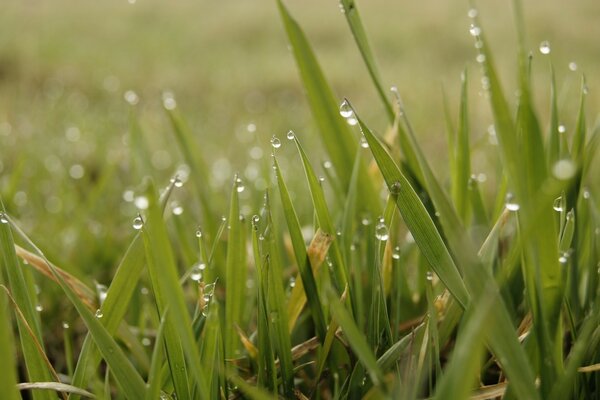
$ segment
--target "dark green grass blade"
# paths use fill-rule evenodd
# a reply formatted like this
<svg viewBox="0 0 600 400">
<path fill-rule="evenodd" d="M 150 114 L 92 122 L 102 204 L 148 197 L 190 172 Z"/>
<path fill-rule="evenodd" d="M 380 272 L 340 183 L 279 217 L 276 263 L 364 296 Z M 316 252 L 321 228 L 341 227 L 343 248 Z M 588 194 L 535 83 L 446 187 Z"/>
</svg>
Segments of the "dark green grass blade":
<svg viewBox="0 0 600 400">
<path fill-rule="evenodd" d="M 336 232 L 325 198 L 323 190 L 311 165 L 306 154 L 297 137 L 294 140 L 301 158 L 316 215 L 320 227 L 325 233 L 335 237 Z M 347 271 L 338 241 L 334 240 L 331 246 L 330 252 L 334 266 L 334 271 L 337 282 L 338 288 L 343 288 L 348 284 Z"/>
<path fill-rule="evenodd" d="M 298 66 L 302 82 L 304 86 L 313 115 L 321 133 L 321 137 L 333 164 L 337 175 L 341 181 L 343 187 L 347 188 L 350 182 L 353 161 L 358 147 L 347 124 L 339 114 L 336 100 L 323 74 L 316 58 L 305 36 L 297 22 L 292 18 L 281 0 L 277 0 L 278 7 Z M 365 164 L 360 166 L 360 186 L 363 190 L 365 208 L 371 210 L 374 214 L 379 214 L 380 206 L 377 193 L 369 177 Z"/>
<path fill-rule="evenodd" d="M 5 400 L 16 400 L 21 398 L 17 389 L 17 378 L 15 344 L 7 298 L 4 293 L 0 293 L 0 360 L 3 360 L 2 374 L 0 372 L 0 392 Z M 3 252 L 5 250 L 3 245 Z"/>
<path fill-rule="evenodd" d="M 33 247 L 40 257 L 44 259 L 59 285 L 69 300 L 74 306 L 90 332 L 117 383 L 125 395 L 130 398 L 144 398 L 146 389 L 144 382 L 123 351 L 99 320 L 88 308 L 78 296 L 64 280 L 62 276 L 49 261 L 47 261 L 44 255 L 26 235 L 20 230 L 18 230 L 19 235 Z M 15 224 L 11 225 L 16 228 Z"/>
<path fill-rule="evenodd" d="M 390 190 L 396 197 L 396 203 L 405 223 L 411 232 L 418 246 L 440 279 L 464 308 L 467 304 L 469 297 L 459 272 L 441 236 L 420 199 L 404 175 L 400 171 L 383 145 L 359 119 L 359 123 L 375 159 L 376 160 Z"/>
<path fill-rule="evenodd" d="M 28 379 L 33 382 L 48 382 L 54 380 L 37 348 L 36 341 L 43 347 L 43 341 L 39 318 L 35 310 L 30 296 L 30 292 L 15 252 L 14 240 L 9 222 L 0 222 L 0 249 L 2 253 L 3 277 L 7 278 L 8 287 L 18 306 L 32 330 L 35 340 L 29 334 L 23 322 L 17 318 L 17 323 L 21 348 L 25 363 Z M 53 394 L 45 392 L 33 392 L 34 399 L 53 399 Z M 5 215 L 4 205 L 0 200 L 0 215 L 3 221 L 8 221 L 9 217 Z"/>
<path fill-rule="evenodd" d="M 160 398 L 161 383 L 161 367 L 163 363 L 164 339 L 164 328 L 168 312 L 162 317 L 157 331 L 153 353 L 147 380 L 147 385 L 146 400 L 154 400 Z"/>
<path fill-rule="evenodd" d="M 378 365 L 377 361 L 365 339 L 364 335 L 355 324 L 350 314 L 334 294 L 328 297 L 332 314 L 334 318 L 340 325 L 350 345 L 357 356 L 366 369 L 374 385 L 377 386 L 383 383 L 383 374 Z"/>
<path fill-rule="evenodd" d="M 466 222 L 468 207 L 468 189 L 471 172 L 470 159 L 469 130 L 468 111 L 468 79 L 467 70 L 464 70 L 462 78 L 461 96 L 457 135 L 456 136 L 455 147 L 449 149 L 449 151 L 454 153 L 455 165 L 452 174 L 453 179 L 452 186 L 452 195 L 458 215 L 464 223 Z"/>
<path fill-rule="evenodd" d="M 282 205 L 284 214 L 290 235 L 294 253 L 300 274 L 307 301 L 311 311 L 312 318 L 314 322 L 317 335 L 322 343 L 325 339 L 326 331 L 326 325 L 317 287 L 310 260 L 307 253 L 298 218 L 295 210 L 290 198 L 288 190 L 280 170 L 276 157 L 273 157 L 273 161 Z"/>
<path fill-rule="evenodd" d="M 142 230 L 146 252 L 146 257 L 160 316 L 164 313 L 167 306 L 169 313 L 165 327 L 165 341 L 167 352 L 174 381 L 182 386 L 176 388 L 184 392 L 177 394 L 179 398 L 186 393 L 185 384 L 188 370 L 192 380 L 196 383 L 201 399 L 208 393 L 196 343 L 192 328 L 191 318 L 188 313 L 174 258 L 173 253 L 162 216 L 162 211 L 158 203 L 156 191 L 153 183 L 149 181 L 146 195 L 149 200 L 148 216 Z M 188 363 L 178 359 L 184 353 Z M 178 361 L 174 363 L 174 356 Z"/>
<path fill-rule="evenodd" d="M 381 78 L 361 20 L 355 0 L 341 0 L 340 4 L 351 31 L 373 83 L 382 102 L 391 124 L 395 119 L 393 108 L 388 98 L 381 82 Z"/>
<path fill-rule="evenodd" d="M 233 358 L 239 346 L 239 340 L 235 331 L 235 326 L 241 326 L 242 310 L 246 300 L 245 292 L 247 271 L 246 262 L 246 244 L 244 219 L 240 215 L 237 177 L 236 176 L 232 189 L 228 227 L 227 257 L 225 269 L 225 283 L 226 289 L 225 312 L 225 356 L 228 358 Z"/>
</svg>

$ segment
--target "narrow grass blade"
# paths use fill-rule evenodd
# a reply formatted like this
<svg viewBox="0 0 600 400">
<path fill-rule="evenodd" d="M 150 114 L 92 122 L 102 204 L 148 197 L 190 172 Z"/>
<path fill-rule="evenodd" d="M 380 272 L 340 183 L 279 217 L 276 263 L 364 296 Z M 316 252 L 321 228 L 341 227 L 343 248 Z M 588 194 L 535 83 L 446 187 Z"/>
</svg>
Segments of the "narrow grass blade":
<svg viewBox="0 0 600 400">
<path fill-rule="evenodd" d="M 383 378 L 383 374 L 378 365 L 376 359 L 368 345 L 363 334 L 355 324 L 349 312 L 345 309 L 344 305 L 340 302 L 335 295 L 328 296 L 332 314 L 334 318 L 341 327 L 351 347 L 365 368 L 374 385 L 378 386 L 384 382 Z"/>
<path fill-rule="evenodd" d="M 454 152 L 455 165 L 452 174 L 452 197 L 454 201 L 457 213 L 464 224 L 466 221 L 468 209 L 468 195 L 469 181 L 471 173 L 470 160 L 469 130 L 468 111 L 468 79 L 467 70 L 465 69 L 461 77 L 462 81 L 460 108 L 455 146 L 448 151 Z"/>
<path fill-rule="evenodd" d="M 278 8 L 294 54 L 313 115 L 321 133 L 321 137 L 333 164 L 337 175 L 340 179 L 343 187 L 347 188 L 350 182 L 353 161 L 358 147 L 347 124 L 338 112 L 338 105 L 313 52 L 302 30 L 298 24 L 291 16 L 281 0 L 277 0 Z M 370 179 L 365 165 L 361 165 L 359 182 L 363 191 L 365 208 L 377 213 L 380 207 L 377 193 Z"/>
<path fill-rule="evenodd" d="M 222 374 L 222 370 L 224 363 L 222 344 L 221 327 L 219 317 L 219 303 L 216 301 L 211 301 L 207 311 L 206 324 L 203 330 L 200 353 L 203 365 L 206 371 L 213 371 L 208 374 L 207 383 L 207 387 L 210 388 L 210 395 L 206 398 L 214 398 L 218 397 L 219 389 L 219 374 Z"/>
<path fill-rule="evenodd" d="M 8 285 L 18 307 L 22 312 L 26 321 L 33 331 L 33 338 L 29 335 L 26 325 L 17 317 L 17 323 L 21 348 L 25 363 L 27 375 L 30 381 L 42 381 L 46 382 L 54 380 L 38 350 L 36 342 L 43 346 L 43 341 L 39 318 L 32 303 L 29 291 L 15 252 L 15 246 L 9 218 L 5 213 L 4 205 L 0 200 L 0 214 L 2 222 L 0 226 L 0 248 L 2 255 L 3 272 L 2 276 L 7 278 Z M 40 393 L 36 392 L 33 396 L 35 400 L 42 399 L 53 399 L 52 395 L 44 392 Z"/>
<path fill-rule="evenodd" d="M 551 81 L 550 94 L 551 98 L 550 113 L 550 124 L 546 149 L 547 149 L 547 154 L 548 164 L 551 166 L 555 164 L 559 159 L 560 155 L 561 139 L 561 134 L 559 131 L 559 120 L 557 100 L 557 94 L 555 73 L 553 68 L 551 65 Z"/>
<path fill-rule="evenodd" d="M 156 335 L 153 353 L 147 380 L 146 400 L 153 400 L 160 398 L 161 384 L 161 367 L 163 363 L 164 339 L 164 328 L 166 321 L 167 312 L 161 319 Z"/>
<path fill-rule="evenodd" d="M 74 394 L 82 396 L 93 399 L 97 397 L 85 390 L 68 384 L 56 382 L 32 382 L 30 383 L 21 383 L 15 386 L 20 390 L 44 390 L 62 393 L 67 393 Z M 3 397 L 4 399 L 4 392 Z"/>
<path fill-rule="evenodd" d="M 153 182 L 149 181 L 146 196 L 149 200 L 148 215 L 142 229 L 148 267 L 152 282 L 159 313 L 162 317 L 168 305 L 169 313 L 165 327 L 165 342 L 171 370 L 176 387 L 182 393 L 178 393 L 178 397 L 189 396 L 189 388 L 187 382 L 189 369 L 191 378 L 196 382 L 201 399 L 208 393 L 196 343 L 192 328 L 191 318 L 188 313 L 179 279 L 171 246 Z M 185 363 L 180 357 L 184 354 L 189 362 Z"/>
<path fill-rule="evenodd" d="M 0 374 L 0 391 L 6 400 L 16 400 L 21 398 L 17 389 L 17 375 L 16 364 L 15 343 L 7 299 L 4 293 L 0 293 L 0 360 L 3 360 L 3 373 Z"/>
<path fill-rule="evenodd" d="M 244 220 L 240 215 L 239 207 L 238 184 L 238 179 L 236 175 L 232 190 L 228 226 L 227 259 L 225 269 L 225 283 L 226 289 L 225 312 L 225 356 L 228 358 L 233 358 L 239 346 L 239 340 L 233 327 L 241 325 L 242 309 L 246 301 L 245 290 L 247 272 L 246 259 L 246 244 Z"/>
<path fill-rule="evenodd" d="M 581 88 L 580 104 L 572 144 L 571 157 L 575 162 L 580 163 L 583 158 L 584 154 L 586 134 L 586 130 L 585 101 L 587 93 L 587 84 L 584 76 L 582 79 Z"/>
<path fill-rule="evenodd" d="M 145 395 L 145 386 L 144 382 L 139 374 L 135 369 L 121 348 L 112 337 L 99 320 L 89 309 L 65 281 L 62 276 L 54 269 L 52 264 L 45 258 L 43 254 L 27 236 L 20 230 L 17 232 L 35 249 L 39 256 L 44 259 L 54 275 L 61 288 L 69 300 L 74 306 L 86 325 L 95 341 L 103 357 L 106 361 L 118 385 L 126 396 L 132 398 L 143 398 Z M 16 228 L 14 224 L 11 225 Z"/>
<path fill-rule="evenodd" d="M 393 123 L 395 117 L 392 105 L 391 105 L 381 82 L 381 78 L 364 29 L 355 0 L 341 0 L 340 4 L 351 31 L 373 83 L 383 104 L 390 123 Z"/>
</svg>

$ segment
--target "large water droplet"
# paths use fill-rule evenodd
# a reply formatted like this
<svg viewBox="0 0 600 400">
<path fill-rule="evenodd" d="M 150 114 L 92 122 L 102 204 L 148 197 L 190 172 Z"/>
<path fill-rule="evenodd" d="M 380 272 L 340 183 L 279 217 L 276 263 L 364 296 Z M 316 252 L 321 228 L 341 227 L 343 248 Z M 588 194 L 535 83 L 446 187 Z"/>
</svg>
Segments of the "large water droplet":
<svg viewBox="0 0 600 400">
<path fill-rule="evenodd" d="M 134 218 L 132 226 L 135 230 L 139 230 L 143 228 L 144 222 L 140 214 L 139 214 Z"/>
<path fill-rule="evenodd" d="M 176 176 L 171 179 L 170 181 L 175 187 L 179 188 L 183 186 L 183 182 L 180 177 L 176 175 Z"/>
<path fill-rule="evenodd" d="M 389 236 L 389 231 L 383 219 L 380 219 L 378 223 L 375 228 L 375 235 L 377 239 L 381 241 L 385 241 L 388 240 Z"/>
<path fill-rule="evenodd" d="M 7 216 L 4 212 L 0 212 L 0 223 L 5 224 L 7 224 L 9 221 Z"/>
<path fill-rule="evenodd" d="M 352 108 L 348 101 L 344 99 L 340 106 L 340 115 L 344 118 L 348 119 L 346 118 L 352 117 L 354 113 Z"/>
<path fill-rule="evenodd" d="M 295 139 L 295 135 L 293 131 L 291 130 L 289 130 L 286 135 L 287 139 L 289 140 L 293 140 Z"/>
<path fill-rule="evenodd" d="M 565 180 L 569 179 L 575 175 L 576 171 L 576 167 L 573 161 L 568 159 L 558 160 L 553 166 L 552 169 L 553 174 L 557 179 L 561 180 Z"/>
<path fill-rule="evenodd" d="M 563 198 L 561 197 L 559 197 L 555 199 L 553 205 L 553 209 L 558 212 L 562 212 L 564 210 L 562 202 L 563 202 Z"/>
<path fill-rule="evenodd" d="M 505 207 L 510 211 L 516 212 L 520 209 L 520 205 L 515 201 L 514 196 L 512 193 L 507 193 L 506 198 Z"/>
<path fill-rule="evenodd" d="M 245 186 L 241 178 L 237 177 L 235 180 L 236 191 L 239 193 L 243 192 L 245 190 Z"/>
<path fill-rule="evenodd" d="M 136 92 L 132 91 L 134 90 L 129 90 L 124 93 L 124 99 L 131 105 L 136 105 L 139 101 L 139 97 Z"/>
<path fill-rule="evenodd" d="M 101 309 L 97 309 L 95 313 L 95 317 L 99 319 L 103 317 L 104 315 Z"/>
<path fill-rule="evenodd" d="M 396 195 L 399 194 L 401 189 L 401 185 L 399 181 L 396 181 L 391 184 L 389 188 L 390 192 L 392 195 Z"/>
<path fill-rule="evenodd" d="M 546 55 L 550 54 L 551 50 L 550 43 L 547 41 L 542 41 L 539 46 L 539 50 L 541 54 Z"/>
<path fill-rule="evenodd" d="M 558 132 L 560 133 L 564 133 L 566 132 L 566 128 L 565 125 L 560 124 L 558 127 Z"/>
<path fill-rule="evenodd" d="M 481 28 L 474 24 L 471 24 L 469 28 L 469 32 L 472 36 L 476 37 L 480 35 L 481 33 Z"/>
<path fill-rule="evenodd" d="M 276 149 L 277 149 L 281 147 L 281 141 L 275 136 L 273 136 L 270 141 L 272 147 Z"/>
<path fill-rule="evenodd" d="M 360 141 L 359 139 L 359 144 L 361 148 L 365 148 L 363 149 L 369 148 L 369 144 L 367 140 L 364 136 L 361 136 Z"/>
<path fill-rule="evenodd" d="M 202 272 L 206 267 L 207 266 L 203 263 L 196 263 L 192 268 L 190 275 L 190 279 L 197 282 L 201 280 L 202 278 Z"/>
</svg>

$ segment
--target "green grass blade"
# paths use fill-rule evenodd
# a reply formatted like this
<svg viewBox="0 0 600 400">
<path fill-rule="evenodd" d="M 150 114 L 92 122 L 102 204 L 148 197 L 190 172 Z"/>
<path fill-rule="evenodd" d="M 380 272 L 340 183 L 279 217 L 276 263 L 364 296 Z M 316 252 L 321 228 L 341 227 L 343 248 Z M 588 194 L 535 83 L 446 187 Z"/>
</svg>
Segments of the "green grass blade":
<svg viewBox="0 0 600 400">
<path fill-rule="evenodd" d="M 239 340 L 235 331 L 235 326 L 241 326 L 242 310 L 246 300 L 245 292 L 247 271 L 246 260 L 246 242 L 244 218 L 240 215 L 239 206 L 238 179 L 236 175 L 232 189 L 228 227 L 227 257 L 225 269 L 225 285 L 226 289 L 225 312 L 225 356 L 233 359 L 239 346 Z"/>
<path fill-rule="evenodd" d="M 365 339 L 364 335 L 355 324 L 349 312 L 345 309 L 344 305 L 340 302 L 334 294 L 327 297 L 330 304 L 332 314 L 334 318 L 341 327 L 350 345 L 357 356 L 366 369 L 372 382 L 376 387 L 384 383 L 383 374 L 378 365 L 377 361 Z"/>
<path fill-rule="evenodd" d="M 467 305 L 469 297 L 459 272 L 447 248 L 426 209 L 415 191 L 395 163 L 383 145 L 359 119 L 359 123 L 368 142 L 371 151 L 379 167 L 390 190 L 396 197 L 396 203 L 405 223 L 411 232 L 418 246 L 440 279 L 463 307 Z"/>
<path fill-rule="evenodd" d="M 0 374 L 0 391 L 3 397 L 9 400 L 16 400 L 21 398 L 17 389 L 17 378 L 15 344 L 7 298 L 4 293 L 0 293 L 0 360 L 3 360 L 3 373 Z"/>
<path fill-rule="evenodd" d="M 208 307 L 208 311 L 206 319 L 206 324 L 203 330 L 203 335 L 201 345 L 201 358 L 206 371 L 214 370 L 214 372 L 208 374 L 207 385 L 210 389 L 211 396 L 206 396 L 209 398 L 216 398 L 219 390 L 219 375 L 220 369 L 216 366 L 221 366 L 223 354 L 222 347 L 221 332 L 219 316 L 219 303 L 216 301 L 211 301 Z"/>
<path fill-rule="evenodd" d="M 192 327 L 191 319 L 184 298 L 173 253 L 162 216 L 162 211 L 159 206 L 156 191 L 154 184 L 150 180 L 145 194 L 149 200 L 148 216 L 142 229 L 148 267 L 158 308 L 159 315 L 163 315 L 168 305 L 169 313 L 165 327 L 165 344 L 175 386 L 183 393 L 178 393 L 178 397 L 189 396 L 189 388 L 186 383 L 188 379 L 187 372 L 189 368 L 191 378 L 197 383 L 199 396 L 203 399 L 208 392 Z M 180 358 L 184 353 L 188 363 Z"/>
<path fill-rule="evenodd" d="M 164 335 L 164 328 L 168 311 L 161 319 L 156 335 L 154 348 L 147 380 L 146 400 L 154 400 L 160 397 L 161 383 L 161 367 L 163 363 Z"/>
<path fill-rule="evenodd" d="M 103 357 L 106 361 L 117 383 L 125 395 L 130 398 L 144 398 L 146 389 L 144 382 L 123 351 L 103 325 L 65 281 L 62 276 L 37 247 L 24 233 L 13 224 L 22 238 L 27 241 L 46 262 L 53 275 L 68 299 L 74 306 L 90 332 Z"/>
<path fill-rule="evenodd" d="M 355 0 L 341 0 L 340 4 L 351 31 L 373 83 L 382 102 L 391 124 L 395 117 L 392 105 L 391 105 L 381 82 L 381 78 L 361 20 Z"/>
<path fill-rule="evenodd" d="M 587 84 L 584 76 L 582 79 L 581 88 L 580 104 L 577 118 L 576 127 L 573 138 L 572 143 L 571 157 L 576 163 L 580 163 L 584 155 L 586 132 L 585 101 L 587 93 Z"/>
<path fill-rule="evenodd" d="M 317 219 L 320 227 L 325 233 L 335 237 L 336 232 L 325 198 L 323 190 L 303 148 L 302 147 L 297 137 L 294 140 L 302 161 L 303 166 L 310 192 Z M 338 288 L 344 288 L 348 283 L 346 267 L 344 261 L 338 241 L 334 240 L 331 246 L 330 252 L 334 266 L 334 271 L 337 282 Z"/>
<path fill-rule="evenodd" d="M 457 212 L 463 222 L 466 222 L 468 207 L 468 192 L 469 180 L 471 175 L 470 158 L 469 132 L 468 109 L 468 78 L 466 68 L 461 77 L 462 81 L 460 108 L 455 146 L 454 148 L 450 148 L 450 151 L 454 153 L 455 167 L 453 171 L 452 194 Z"/>
<path fill-rule="evenodd" d="M 298 24 L 291 16 L 281 0 L 277 0 L 278 8 L 294 54 L 313 115 L 321 133 L 321 137 L 337 174 L 345 189 L 349 186 L 353 162 L 358 147 L 347 124 L 338 112 L 338 105 L 331 89 L 326 80 L 315 56 L 302 30 Z M 363 188 L 365 208 L 378 214 L 380 207 L 377 193 L 368 175 L 366 166 L 362 165 L 360 169 L 359 187 Z"/>
<path fill-rule="evenodd" d="M 43 358 L 39 353 L 36 342 L 43 346 L 43 341 L 39 318 L 33 304 L 23 273 L 15 252 L 15 244 L 8 217 L 5 213 L 4 205 L 0 200 L 0 214 L 2 218 L 0 225 L 0 248 L 2 255 L 3 272 L 2 276 L 7 278 L 8 286 L 17 306 L 21 311 L 25 319 L 32 330 L 34 337 L 30 336 L 24 323 L 17 317 L 17 323 L 21 348 L 25 363 L 28 380 L 34 382 L 46 382 L 54 380 Z M 52 394 L 45 392 L 35 392 L 33 395 L 34 399 L 53 399 Z"/>
<path fill-rule="evenodd" d="M 305 293 L 306 299 L 310 308 L 317 335 L 323 343 L 326 333 L 326 324 L 314 275 L 312 266 L 305 247 L 304 239 L 302 235 L 301 228 L 296 212 L 292 203 L 276 157 L 273 160 L 282 205 L 284 214 L 290 235 L 296 261 Z"/>
<path fill-rule="evenodd" d="M 558 161 L 560 156 L 561 134 L 559 131 L 559 120 L 557 100 L 557 93 L 555 73 L 554 69 L 551 65 L 551 81 L 550 94 L 551 98 L 550 113 L 550 124 L 548 136 L 547 153 L 548 164 L 551 166 Z"/>
</svg>

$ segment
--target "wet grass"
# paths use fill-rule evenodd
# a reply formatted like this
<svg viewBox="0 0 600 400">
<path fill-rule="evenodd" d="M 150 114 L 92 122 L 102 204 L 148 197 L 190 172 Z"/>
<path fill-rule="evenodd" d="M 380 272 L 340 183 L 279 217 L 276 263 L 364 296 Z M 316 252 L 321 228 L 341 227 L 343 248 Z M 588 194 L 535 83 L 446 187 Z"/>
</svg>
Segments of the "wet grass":
<svg viewBox="0 0 600 400">
<path fill-rule="evenodd" d="M 552 65 L 546 45 L 529 50 L 520 2 L 514 1 L 518 96 L 507 96 L 480 13 L 474 7 L 468 11 L 478 67 L 463 71 L 456 101 L 448 94 L 443 111 L 429 107 L 428 114 L 447 130 L 444 156 L 426 149 L 397 88 L 386 89 L 357 4 L 351 0 L 343 0 L 340 6 L 366 70 L 381 110 L 375 124 L 363 116 L 361 101 L 337 99 L 304 30 L 281 0 L 276 4 L 317 130 L 313 136 L 297 130 L 270 137 L 237 136 L 243 147 L 250 147 L 251 165 L 238 175 L 228 165 L 208 162 L 210 149 L 185 118 L 185 102 L 169 91 L 162 93 L 162 115 L 172 131 L 166 140 L 179 148 L 181 167 L 176 167 L 170 180 L 156 171 L 170 155 L 154 150 L 137 93 L 126 92 L 129 113 L 121 123 L 128 128 L 118 152 L 107 152 L 108 160 L 64 168 L 58 156 L 41 161 L 47 169 L 86 183 L 62 196 L 41 184 L 38 192 L 17 191 L 21 179 L 36 179 L 28 158 L 10 163 L 3 195 L 14 200 L 41 197 L 47 210 L 63 210 L 67 232 L 64 248 L 38 237 L 22 207 L 0 204 L 0 248 L 2 256 L 0 303 L 0 359 L 6 360 L 0 384 L 4 398 L 19 398 L 19 389 L 36 398 L 130 398 L 134 399 L 293 398 L 340 399 L 369 398 L 431 398 L 582 399 L 598 397 L 600 216 L 598 212 L 597 151 L 600 138 L 600 125 L 592 122 L 586 110 L 590 88 L 583 75 L 575 107 L 562 107 L 553 70 L 544 86 L 548 88 L 547 110 L 538 113 L 532 71 Z M 493 123 L 484 139 L 473 134 L 473 110 L 487 103 Z M 82 131 L 75 127 L 65 134 L 82 158 L 106 144 L 99 140 L 92 149 L 77 143 Z M 473 167 L 487 158 L 485 174 Z M 125 173 L 136 186 L 121 185 Z M 482 87 L 473 100 L 471 86 Z M 243 134 L 255 133 L 250 123 Z M 118 202 L 109 197 L 124 192 Z M 91 219 L 86 210 L 99 210 Z M 563 120 L 574 121 L 566 130 Z M 446 174 L 437 171 L 445 163 Z"/>
</svg>

